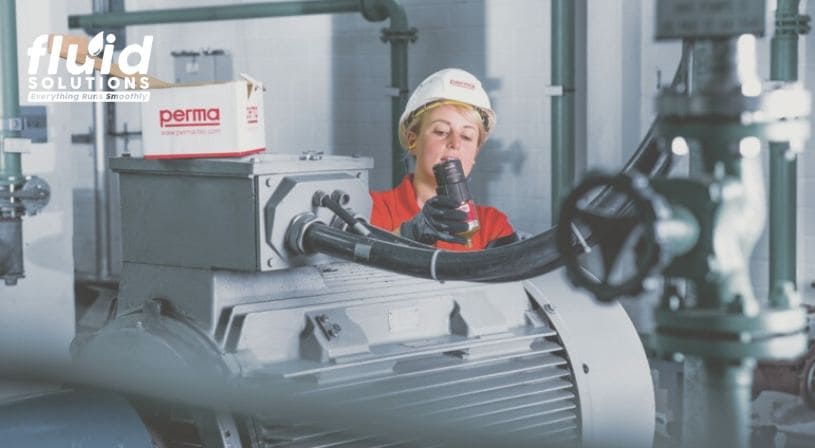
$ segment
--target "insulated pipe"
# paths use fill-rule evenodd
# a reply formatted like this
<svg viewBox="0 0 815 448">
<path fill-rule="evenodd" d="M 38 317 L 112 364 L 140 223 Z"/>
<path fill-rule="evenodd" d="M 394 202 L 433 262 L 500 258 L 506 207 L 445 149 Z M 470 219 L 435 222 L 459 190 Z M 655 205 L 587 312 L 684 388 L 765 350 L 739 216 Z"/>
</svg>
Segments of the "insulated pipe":
<svg viewBox="0 0 815 448">
<path fill-rule="evenodd" d="M 575 173 L 575 127 L 574 123 L 575 105 L 574 91 L 575 87 L 575 8 L 573 0 L 551 0 L 551 65 L 551 84 L 561 89 L 560 93 L 551 97 L 551 180 L 552 194 L 551 213 L 553 225 L 558 222 L 561 203 L 573 186 Z"/>
<path fill-rule="evenodd" d="M 69 16 L 68 21 L 69 28 L 94 29 L 135 25 L 228 20 L 356 12 L 361 13 L 366 20 L 374 22 L 390 19 L 390 28 L 383 30 L 382 39 L 390 43 L 391 49 L 390 56 L 391 78 L 392 87 L 395 91 L 391 101 L 392 130 L 391 134 L 392 154 L 392 185 L 398 184 L 404 172 L 400 161 L 403 155 L 398 139 L 398 128 L 399 118 L 408 98 L 408 67 L 407 46 L 409 41 L 415 40 L 415 29 L 410 28 L 404 8 L 398 0 L 314 0 L 312 1 L 292 1 L 257 3 L 208 7 L 180 8 Z"/>
<path fill-rule="evenodd" d="M 0 140 L 5 137 L 19 137 L 19 131 L 12 131 L 12 121 L 20 118 L 17 51 L 16 4 L 15 0 L 0 0 L 0 86 L 2 98 L 0 113 Z M 22 170 L 20 153 L 8 153 L 4 151 L 2 141 L 0 141 L 0 188 L 20 184 L 22 180 Z"/>
<path fill-rule="evenodd" d="M 796 306 L 798 301 L 795 297 L 797 288 L 796 211 L 797 203 L 797 164 L 795 153 L 790 150 L 789 143 L 778 143 L 770 142 L 769 231 L 769 284 L 770 288 L 769 301 L 773 308 L 786 308 Z M 778 0 L 775 15 L 776 30 L 771 40 L 771 58 L 770 79 L 776 81 L 794 82 L 798 80 L 798 41 L 801 30 L 798 25 L 799 15 L 799 0 Z"/>
</svg>

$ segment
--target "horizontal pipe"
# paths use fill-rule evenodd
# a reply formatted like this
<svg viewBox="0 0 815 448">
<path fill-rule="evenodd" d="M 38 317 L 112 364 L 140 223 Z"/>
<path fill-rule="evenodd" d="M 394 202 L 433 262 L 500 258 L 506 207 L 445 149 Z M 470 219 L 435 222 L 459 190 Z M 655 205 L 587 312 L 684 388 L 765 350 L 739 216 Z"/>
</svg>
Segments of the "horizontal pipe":
<svg viewBox="0 0 815 448">
<path fill-rule="evenodd" d="M 390 19 L 390 28 L 384 32 L 385 38 L 391 44 L 391 83 L 398 93 L 391 100 L 392 140 L 392 184 L 397 184 L 403 175 L 400 161 L 403 154 L 397 137 L 398 121 L 408 99 L 408 69 L 407 46 L 414 30 L 410 29 L 404 8 L 398 0 L 313 0 L 304 1 L 269 2 L 240 5 L 227 5 L 211 7 L 197 7 L 82 15 L 73 15 L 68 18 L 69 28 L 95 29 L 108 27 L 112 28 L 134 25 L 178 23 L 308 15 L 360 12 L 366 20 L 374 22 Z"/>
<path fill-rule="evenodd" d="M 110 28 L 136 25 L 231 20 L 273 17 L 360 12 L 362 7 L 361 0 L 314 0 L 312 1 L 292 1 L 255 3 L 239 5 L 228 5 L 209 7 L 174 8 L 166 9 L 123 12 L 113 12 L 101 14 L 73 15 L 68 17 L 68 28 Z"/>
</svg>

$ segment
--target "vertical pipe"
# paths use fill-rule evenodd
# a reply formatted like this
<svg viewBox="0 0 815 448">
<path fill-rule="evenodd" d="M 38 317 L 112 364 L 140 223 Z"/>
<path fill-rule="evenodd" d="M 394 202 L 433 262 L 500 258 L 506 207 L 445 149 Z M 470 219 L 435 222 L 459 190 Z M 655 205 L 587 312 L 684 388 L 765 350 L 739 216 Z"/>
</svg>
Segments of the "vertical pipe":
<svg viewBox="0 0 815 448">
<path fill-rule="evenodd" d="M 797 288 L 796 243 L 797 162 L 787 143 L 770 143 L 770 188 L 769 259 L 770 290 L 769 301 L 771 306 L 777 308 L 796 306 L 795 292 Z M 798 80 L 798 29 L 788 24 L 797 20 L 799 16 L 798 10 L 799 0 L 778 0 L 775 15 L 776 29 L 771 41 L 771 80 L 794 82 Z"/>
<path fill-rule="evenodd" d="M 716 350 L 715 354 L 702 358 L 692 357 L 686 359 L 684 374 L 682 446 L 721 447 L 750 447 L 750 401 L 755 360 L 746 351 L 739 360 L 734 354 Z M 766 211 L 760 159 L 743 159 L 724 156 L 721 150 L 732 143 L 733 133 L 708 131 L 696 135 L 698 154 L 694 169 L 697 176 L 711 176 L 722 167 L 724 177 L 741 183 L 746 201 L 740 204 L 738 211 L 732 210 L 718 215 L 714 228 L 735 229 L 741 221 L 751 223 L 732 236 L 742 255 L 751 253 L 763 230 Z M 713 96 L 720 92 L 737 91 L 742 82 L 754 74 L 740 73 L 738 67 L 745 67 L 743 57 L 754 57 L 754 51 L 740 51 L 736 38 L 696 41 L 693 50 L 692 91 L 694 95 Z M 730 269 L 721 276 L 701 275 L 693 279 L 696 310 L 706 309 L 721 316 L 722 321 L 714 327 L 724 328 L 727 321 L 736 322 L 744 316 L 755 316 L 760 310 L 752 288 L 748 270 L 742 266 L 736 269 Z M 706 328 L 714 333 L 717 328 Z"/>
<path fill-rule="evenodd" d="M 553 96 L 551 100 L 552 139 L 551 158 L 552 171 L 551 175 L 552 195 L 551 213 L 553 225 L 558 222 L 559 210 L 562 201 L 572 187 L 575 168 L 574 103 L 574 48 L 575 36 L 574 32 L 575 12 L 573 0 L 552 0 L 551 13 L 552 65 L 551 84 L 562 88 L 561 94 Z"/>
<path fill-rule="evenodd" d="M 686 366 L 692 366 L 685 375 L 693 375 L 684 383 L 694 385 L 685 391 L 683 410 L 684 421 L 682 439 L 682 446 L 690 446 L 703 448 L 726 447 L 746 448 L 750 446 L 750 433 L 751 391 L 753 371 L 756 362 L 752 359 L 737 361 L 713 359 L 686 358 Z"/>
<path fill-rule="evenodd" d="M 17 280 L 24 277 L 23 250 L 23 236 L 22 219 L 18 216 L 10 218 L 6 218 L 0 214 L 0 276 L 4 281 L 6 286 L 13 286 L 17 284 Z"/>
<path fill-rule="evenodd" d="M 2 98 L 0 113 L 0 137 L 18 137 L 20 132 L 8 130 L 10 119 L 16 119 L 20 117 L 17 51 L 16 6 L 15 0 L 0 0 L 0 86 Z M 0 187 L 18 184 L 22 182 L 22 170 L 20 153 L 5 153 L 2 147 L 2 142 L 0 142 Z"/>
<path fill-rule="evenodd" d="M 17 52 L 16 6 L 15 0 L 0 0 L 0 95 L 3 99 L 0 103 L 0 189 L 14 190 L 23 181 L 21 158 L 19 153 L 8 153 L 4 151 L 2 139 L 6 137 L 18 137 L 20 132 L 11 130 L 10 120 L 20 118 Z M 0 208 L 0 278 L 4 279 L 6 285 L 11 286 L 16 284 L 18 279 L 23 277 L 23 254 L 22 223 L 19 211 L 13 204 L 10 208 Z"/>
<path fill-rule="evenodd" d="M 110 278 L 110 235 L 108 218 L 109 200 L 107 160 L 108 136 L 108 130 L 107 103 L 98 102 L 93 105 L 94 138 L 93 143 L 94 165 L 94 207 L 95 229 L 95 250 L 96 270 L 95 274 L 96 280 L 104 280 Z M 97 76 L 97 86 L 103 86 L 104 76 Z"/>
<path fill-rule="evenodd" d="M 404 161 L 404 153 L 398 138 L 399 119 L 407 102 L 409 90 L 408 83 L 408 44 L 416 39 L 416 30 L 409 27 L 408 21 L 404 8 L 398 0 L 361 0 L 361 12 L 364 18 L 369 21 L 379 21 L 390 18 L 390 27 L 382 30 L 382 40 L 390 43 L 390 55 L 391 87 L 397 91 L 391 100 L 391 122 L 392 126 L 391 139 L 391 182 L 393 186 L 397 185 L 407 170 Z"/>
<path fill-rule="evenodd" d="M 391 80 L 392 86 L 398 90 L 398 96 L 392 97 L 391 104 L 392 130 L 391 134 L 392 142 L 392 185 L 396 186 L 405 174 L 404 166 L 402 160 L 404 156 L 398 136 L 399 124 L 400 116 L 406 105 L 409 91 L 407 75 L 408 71 L 408 52 L 407 54 L 408 41 L 403 39 L 393 39 L 390 41 L 391 53 Z"/>
</svg>

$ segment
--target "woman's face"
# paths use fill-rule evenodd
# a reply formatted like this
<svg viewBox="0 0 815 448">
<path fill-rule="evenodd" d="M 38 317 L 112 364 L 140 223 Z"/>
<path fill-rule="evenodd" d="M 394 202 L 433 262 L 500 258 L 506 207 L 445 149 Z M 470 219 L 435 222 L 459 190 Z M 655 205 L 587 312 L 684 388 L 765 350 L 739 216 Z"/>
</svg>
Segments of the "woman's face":
<svg viewBox="0 0 815 448">
<path fill-rule="evenodd" d="M 418 133 L 411 132 L 407 133 L 407 142 L 409 146 L 414 145 L 411 152 L 416 158 L 416 174 L 423 180 L 434 180 L 432 167 L 446 158 L 455 158 L 460 159 L 465 175 L 469 176 L 479 150 L 478 146 L 480 129 L 478 123 L 456 106 L 451 104 L 445 104 L 427 111 Z"/>
</svg>

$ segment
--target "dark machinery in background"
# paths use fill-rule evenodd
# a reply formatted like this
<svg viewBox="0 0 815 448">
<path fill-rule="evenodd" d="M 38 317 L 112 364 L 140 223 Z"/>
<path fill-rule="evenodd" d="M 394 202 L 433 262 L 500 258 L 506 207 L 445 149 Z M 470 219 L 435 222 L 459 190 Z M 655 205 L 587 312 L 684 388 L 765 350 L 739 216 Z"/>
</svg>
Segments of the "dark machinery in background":
<svg viewBox="0 0 815 448">
<path fill-rule="evenodd" d="M 781 149 L 793 156 L 809 135 L 810 95 L 798 85 L 777 82 L 762 85 L 756 72 L 755 37 L 764 33 L 765 1 L 722 2 L 715 8 L 705 2 L 665 1 L 657 2 L 657 39 L 685 39 L 693 46 L 693 76 L 685 86 L 663 90 L 657 99 L 659 144 L 677 154 L 691 154 L 698 162 L 688 177 L 648 179 L 640 175 L 589 175 L 564 202 L 559 227 L 559 240 L 567 271 L 575 285 L 588 289 L 600 300 L 636 295 L 662 284 L 663 294 L 655 316 L 657 327 L 653 342 L 658 353 L 687 355 L 685 376 L 695 376 L 699 389 L 685 391 L 683 444 L 690 446 L 749 446 L 750 396 L 756 360 L 792 359 L 805 353 L 807 346 L 807 317 L 794 290 L 772 295 L 767 303 L 755 297 L 750 280 L 749 257 L 767 219 L 760 154 L 766 143 L 785 143 Z M 596 235 L 601 258 L 573 255 L 574 228 Z M 611 188 L 620 195 L 620 208 L 612 210 L 591 204 L 592 192 L 602 188 Z"/>
</svg>

